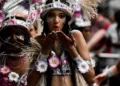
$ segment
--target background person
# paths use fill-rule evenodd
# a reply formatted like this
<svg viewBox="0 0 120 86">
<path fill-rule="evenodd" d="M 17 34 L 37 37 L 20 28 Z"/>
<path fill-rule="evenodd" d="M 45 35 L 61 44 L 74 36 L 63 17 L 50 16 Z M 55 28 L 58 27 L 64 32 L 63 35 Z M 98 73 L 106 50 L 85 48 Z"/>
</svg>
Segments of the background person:
<svg viewBox="0 0 120 86">
<path fill-rule="evenodd" d="M 6 18 L 3 22 L 4 26 L 3 24 L 0 32 L 0 40 L 1 44 L 0 51 L 0 73 L 1 71 L 0 76 L 1 76 L 0 81 L 1 86 L 6 85 L 16 85 L 20 84 L 25 86 L 25 83 L 27 82 L 21 83 L 20 77 L 22 80 L 23 78 L 21 77 L 27 78 L 24 76 L 26 76 L 25 72 L 26 72 L 29 66 L 30 62 L 29 54 L 31 53 L 26 52 L 28 53 L 23 52 L 23 48 L 25 51 L 30 45 L 30 34 L 28 30 L 25 26 L 20 23 L 13 24 L 15 23 L 13 22 L 21 22 L 19 21 L 25 22 L 23 18 L 19 17 L 11 16 L 13 17 Z M 14 21 L 11 19 L 14 18 Z M 3 79 L 6 78 L 7 78 L 7 80 Z"/>
<path fill-rule="evenodd" d="M 105 16 L 105 11 L 103 7 L 99 6 L 98 6 L 97 10 L 98 8 L 98 16 L 93 19 L 92 20 L 91 35 L 90 39 L 87 44 L 88 44 L 88 47 L 91 52 L 98 52 L 96 53 L 100 52 L 103 52 L 104 48 L 104 43 L 105 45 L 104 39 L 105 41 L 105 35 L 107 30 L 111 23 L 109 19 Z M 107 51 L 107 53 L 111 51 L 107 50 L 106 53 Z"/>
<path fill-rule="evenodd" d="M 91 32 L 91 23 L 90 19 L 89 19 L 83 14 L 81 10 L 77 11 L 74 13 L 74 19 L 72 23 L 70 25 L 72 29 L 76 29 L 82 32 L 82 33 L 84 37 L 86 42 L 88 42 L 90 38 Z"/>
<path fill-rule="evenodd" d="M 119 76 L 120 70 L 120 61 L 118 61 L 117 64 L 116 64 L 112 66 L 108 69 L 104 71 L 104 72 L 100 74 L 95 77 L 95 80 L 98 85 L 102 85 L 100 84 L 107 79 L 108 79 L 114 76 Z M 116 83 L 112 83 L 117 86 L 120 84 Z M 111 86 L 111 85 L 110 84 L 110 86 Z M 112 86 L 113 86 L 113 85 L 112 84 Z"/>
</svg>

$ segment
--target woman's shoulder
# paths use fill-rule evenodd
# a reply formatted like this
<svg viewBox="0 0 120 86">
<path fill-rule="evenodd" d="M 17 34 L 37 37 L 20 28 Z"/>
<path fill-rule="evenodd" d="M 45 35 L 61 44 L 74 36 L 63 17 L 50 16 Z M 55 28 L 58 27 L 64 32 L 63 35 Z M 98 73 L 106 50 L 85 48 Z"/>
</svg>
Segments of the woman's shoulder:
<svg viewBox="0 0 120 86">
<path fill-rule="evenodd" d="M 82 35 L 81 31 L 77 30 L 72 30 L 71 33 L 73 36 L 78 36 L 76 37 L 81 36 L 82 36 Z"/>
</svg>

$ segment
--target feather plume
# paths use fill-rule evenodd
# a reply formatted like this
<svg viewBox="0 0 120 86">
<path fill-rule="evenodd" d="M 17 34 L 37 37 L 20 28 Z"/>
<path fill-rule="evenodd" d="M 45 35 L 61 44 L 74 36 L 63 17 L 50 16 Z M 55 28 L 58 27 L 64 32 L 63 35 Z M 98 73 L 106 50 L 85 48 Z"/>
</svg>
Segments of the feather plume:
<svg viewBox="0 0 120 86">
<path fill-rule="evenodd" d="M 15 7 L 17 5 L 23 1 L 24 0 L 11 0 L 7 2 L 6 2 L 3 7 L 3 12 L 6 13 L 11 9 Z M 14 4 L 13 5 L 13 3 L 14 3 Z"/>
<path fill-rule="evenodd" d="M 4 14 L 6 17 L 10 15 L 18 15 L 16 16 L 22 15 L 23 17 L 27 17 L 25 16 L 28 15 L 28 11 L 27 7 L 29 3 L 28 4 L 27 0 L 10 0 L 8 1 L 4 4 L 4 5 L 2 10 Z M 14 4 L 13 5 L 13 3 L 14 3 Z"/>
<path fill-rule="evenodd" d="M 3 6 L 5 3 L 6 2 L 8 1 L 6 0 L 0 0 L 0 10 L 2 10 Z"/>
<path fill-rule="evenodd" d="M 101 4 L 102 0 L 80 0 L 80 3 L 79 3 L 82 9 L 83 9 L 83 13 L 87 15 L 89 19 L 90 18 L 91 19 L 92 18 L 96 16 L 97 16 L 97 9 L 96 9 L 100 2 Z"/>
</svg>

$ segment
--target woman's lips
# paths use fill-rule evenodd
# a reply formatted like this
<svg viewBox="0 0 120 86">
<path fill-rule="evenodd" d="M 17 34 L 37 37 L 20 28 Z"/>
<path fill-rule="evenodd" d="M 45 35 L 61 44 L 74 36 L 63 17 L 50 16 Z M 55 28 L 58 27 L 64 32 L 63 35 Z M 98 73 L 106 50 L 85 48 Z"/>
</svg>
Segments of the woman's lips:
<svg viewBox="0 0 120 86">
<path fill-rule="evenodd" d="M 60 28 L 58 26 L 54 26 L 54 30 L 59 30 Z"/>
</svg>

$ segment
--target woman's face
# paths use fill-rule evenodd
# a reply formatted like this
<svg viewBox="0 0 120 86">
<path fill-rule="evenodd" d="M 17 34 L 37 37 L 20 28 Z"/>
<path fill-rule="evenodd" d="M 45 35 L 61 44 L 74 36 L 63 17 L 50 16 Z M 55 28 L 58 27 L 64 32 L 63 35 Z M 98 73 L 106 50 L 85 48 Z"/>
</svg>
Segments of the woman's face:
<svg viewBox="0 0 120 86">
<path fill-rule="evenodd" d="M 90 37 L 91 31 L 90 27 L 85 27 L 82 31 L 84 37 L 86 41 L 88 41 Z"/>
<path fill-rule="evenodd" d="M 66 21 L 66 15 L 63 11 L 56 9 L 54 10 L 50 10 L 52 11 L 48 12 L 46 19 L 48 23 L 48 28 L 49 26 L 50 31 L 58 31 L 62 30 L 63 27 Z"/>
<path fill-rule="evenodd" d="M 35 29 L 34 25 L 31 25 L 29 28 L 30 33 L 33 38 L 35 38 L 38 34 L 37 30 Z"/>
</svg>

